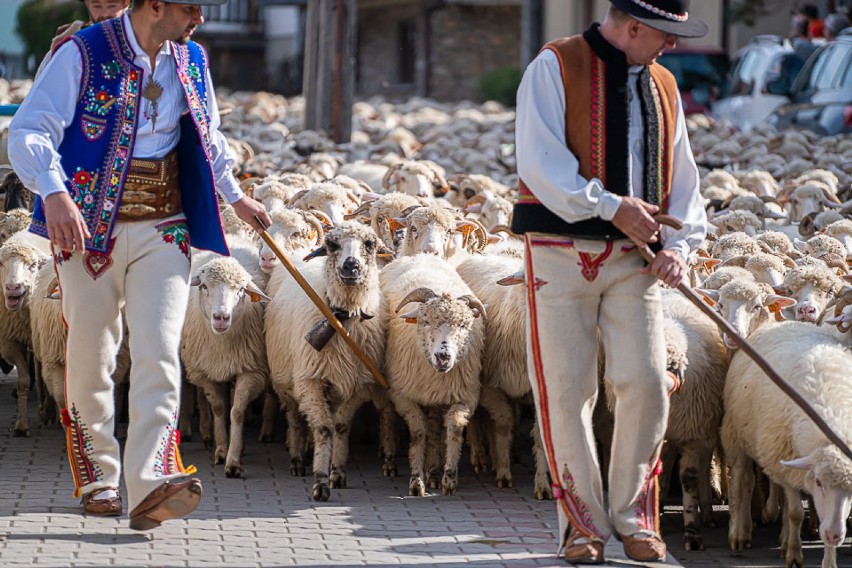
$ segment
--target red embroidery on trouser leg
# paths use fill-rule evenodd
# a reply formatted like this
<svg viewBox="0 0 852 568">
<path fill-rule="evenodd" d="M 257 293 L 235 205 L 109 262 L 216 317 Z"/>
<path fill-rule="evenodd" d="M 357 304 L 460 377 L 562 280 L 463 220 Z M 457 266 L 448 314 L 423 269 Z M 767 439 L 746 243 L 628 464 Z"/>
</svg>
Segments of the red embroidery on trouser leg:
<svg viewBox="0 0 852 568">
<path fill-rule="evenodd" d="M 581 267 L 581 274 L 587 281 L 592 282 L 597 278 L 600 268 L 605 260 L 611 255 L 613 248 L 613 241 L 607 241 L 605 251 L 597 255 L 588 254 L 590 253 L 579 252 L 580 263 L 577 264 Z"/>
</svg>

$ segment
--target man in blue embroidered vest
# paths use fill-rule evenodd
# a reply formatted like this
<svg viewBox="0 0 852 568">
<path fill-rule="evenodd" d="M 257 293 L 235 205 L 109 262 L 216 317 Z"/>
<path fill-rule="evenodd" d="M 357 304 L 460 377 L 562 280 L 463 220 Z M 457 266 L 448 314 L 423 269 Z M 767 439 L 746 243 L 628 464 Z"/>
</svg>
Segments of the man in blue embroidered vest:
<svg viewBox="0 0 852 568">
<path fill-rule="evenodd" d="M 687 255 L 701 244 L 706 232 L 706 217 L 700 196 L 698 171 L 691 152 L 677 86 L 672 74 L 654 62 L 663 50 L 674 45 L 677 36 L 704 36 L 708 27 L 687 13 L 688 0 L 614 0 L 606 19 L 582 34 L 549 42 L 526 70 L 518 92 L 516 130 L 520 196 L 514 210 L 513 231 L 525 234 L 528 311 L 528 367 L 537 406 L 539 424 L 558 501 L 560 540 L 568 563 L 601 563 L 606 540 L 613 534 L 623 542 L 626 555 L 641 562 L 665 560 L 667 549 L 659 534 L 656 485 L 659 457 L 668 416 L 666 365 L 659 281 L 675 287 L 685 275 Z M 606 507 L 591 421 L 598 395 L 596 331 L 606 353 L 606 376 L 615 398 L 615 418 Z M 685 222 L 682 232 L 662 231 L 651 215 L 665 211 Z M 635 244 L 662 243 L 654 264 L 645 268 Z"/>
<path fill-rule="evenodd" d="M 270 223 L 263 206 L 243 194 L 231 172 L 233 162 L 224 136 L 218 131 L 219 115 L 204 49 L 189 39 L 196 26 L 203 23 L 199 5 L 222 4 L 227 0 L 136 0 L 130 13 L 83 29 L 58 46 L 10 125 L 10 160 L 25 185 L 39 194 L 30 231 L 50 239 L 62 293 L 62 312 L 68 327 L 66 374 L 66 407 L 62 412 L 72 473 L 87 514 L 121 515 L 122 503 L 118 489 L 122 466 L 115 436 L 112 374 L 122 334 L 122 307 L 127 321 L 131 359 L 129 423 L 123 466 L 132 528 L 144 530 L 191 513 L 200 501 L 201 485 L 180 462 L 177 422 L 180 387 L 179 343 L 189 294 L 190 246 L 229 254 L 219 216 L 217 188 L 242 219 L 258 229 L 254 215 Z"/>
</svg>

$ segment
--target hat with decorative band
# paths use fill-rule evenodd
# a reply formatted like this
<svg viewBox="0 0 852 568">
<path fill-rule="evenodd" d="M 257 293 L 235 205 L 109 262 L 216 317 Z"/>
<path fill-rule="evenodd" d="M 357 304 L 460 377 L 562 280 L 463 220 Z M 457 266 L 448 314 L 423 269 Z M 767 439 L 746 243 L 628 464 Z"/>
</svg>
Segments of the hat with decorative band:
<svg viewBox="0 0 852 568">
<path fill-rule="evenodd" d="M 701 20 L 690 16 L 688 10 L 689 0 L 610 0 L 614 6 L 645 25 L 666 33 L 682 37 L 701 37 L 707 34 L 708 30 L 707 24 Z"/>
</svg>

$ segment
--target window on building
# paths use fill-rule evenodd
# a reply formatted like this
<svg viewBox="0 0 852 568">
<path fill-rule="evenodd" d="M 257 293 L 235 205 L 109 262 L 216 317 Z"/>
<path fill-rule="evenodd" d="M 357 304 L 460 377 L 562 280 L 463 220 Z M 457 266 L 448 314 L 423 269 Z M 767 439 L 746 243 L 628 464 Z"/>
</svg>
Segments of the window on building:
<svg viewBox="0 0 852 568">
<path fill-rule="evenodd" d="M 415 82 L 416 45 L 416 24 L 414 20 L 403 20 L 398 23 L 398 81 L 402 84 L 411 84 Z"/>
</svg>

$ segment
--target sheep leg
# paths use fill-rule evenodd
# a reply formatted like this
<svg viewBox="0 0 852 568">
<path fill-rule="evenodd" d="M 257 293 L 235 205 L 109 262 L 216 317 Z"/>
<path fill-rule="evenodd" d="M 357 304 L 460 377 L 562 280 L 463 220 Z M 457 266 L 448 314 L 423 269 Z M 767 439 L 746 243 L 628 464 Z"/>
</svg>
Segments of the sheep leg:
<svg viewBox="0 0 852 568">
<path fill-rule="evenodd" d="M 7 343 L 2 350 L 2 355 L 6 360 L 17 368 L 18 377 L 16 385 L 17 403 L 17 413 L 16 420 L 13 432 L 13 437 L 29 437 L 29 423 L 27 411 L 27 406 L 30 377 L 27 354 L 26 349 L 16 343 Z"/>
<path fill-rule="evenodd" d="M 777 484 L 770 481 L 769 493 L 761 512 L 761 522 L 766 525 L 773 524 L 778 518 L 782 509 L 782 501 L 784 497 L 781 487 Z"/>
<path fill-rule="evenodd" d="M 258 442 L 272 442 L 274 435 L 274 427 L 277 416 L 280 409 L 280 403 L 278 398 L 270 388 L 266 388 L 264 395 L 263 412 L 262 424 Z"/>
<path fill-rule="evenodd" d="M 740 449 L 727 448 L 726 455 L 730 469 L 729 502 L 730 518 L 728 540 L 730 548 L 738 552 L 751 547 L 752 533 L 752 523 L 751 504 L 754 487 L 754 468 L 753 461 Z"/>
<path fill-rule="evenodd" d="M 305 470 L 305 449 L 306 437 L 304 420 L 298 410 L 298 404 L 292 396 L 286 395 L 281 398 L 285 408 L 287 424 L 287 434 L 286 441 L 288 452 L 290 456 L 290 473 L 294 476 L 304 477 L 306 473 Z"/>
<path fill-rule="evenodd" d="M 730 490 L 729 485 L 729 474 L 727 462 L 725 456 L 724 450 L 720 444 L 716 446 L 714 456 L 714 460 L 719 470 L 718 485 L 715 489 L 718 490 L 719 500 L 720 504 L 727 504 L 729 501 Z"/>
<path fill-rule="evenodd" d="M 535 416 L 531 434 L 533 438 L 533 452 L 535 463 L 535 475 L 534 479 L 535 497 L 538 500 L 553 500 L 553 492 L 549 476 L 549 468 L 546 454 L 543 448 L 543 443 L 538 424 L 537 416 Z"/>
<path fill-rule="evenodd" d="M 442 459 L 443 453 L 442 449 L 441 425 L 442 415 L 441 410 L 437 407 L 430 407 L 427 412 L 426 466 L 428 472 L 427 481 L 427 487 L 430 489 L 437 489 L 442 472 Z"/>
<path fill-rule="evenodd" d="M 781 537 L 781 555 L 785 560 L 786 568 L 798 567 L 803 568 L 804 564 L 801 536 L 800 532 L 804 516 L 804 510 L 801 503 L 799 490 L 784 487 L 785 507 L 785 514 L 783 520 L 784 526 Z"/>
<path fill-rule="evenodd" d="M 396 477 L 397 473 L 396 457 L 397 449 L 397 443 L 395 427 L 396 425 L 396 412 L 390 399 L 383 389 L 373 387 L 371 398 L 379 414 L 379 426 L 380 446 L 381 456 L 383 460 L 382 468 L 384 476 L 389 477 Z"/>
<path fill-rule="evenodd" d="M 445 495 L 449 494 L 454 495 L 458 487 L 458 466 L 461 454 L 463 442 L 463 432 L 466 427 L 475 404 L 468 404 L 463 403 L 451 405 L 444 417 L 444 425 L 446 429 L 446 459 L 442 481 L 442 490 Z"/>
<path fill-rule="evenodd" d="M 398 413 L 402 416 L 408 427 L 410 435 L 409 452 L 410 475 L 409 488 L 409 496 L 425 496 L 424 471 L 426 437 L 427 431 L 426 416 L 421 407 L 411 400 L 401 397 L 392 390 L 391 396 Z"/>
<path fill-rule="evenodd" d="M 330 498 L 329 475 L 332 446 L 333 419 L 330 407 L 326 399 L 324 391 L 324 380 L 308 379 L 297 383 L 296 393 L 300 411 L 305 415 L 313 433 L 314 447 L 313 465 L 314 483 L 312 490 L 312 498 L 316 501 L 326 501 Z"/>
<path fill-rule="evenodd" d="M 488 467 L 488 460 L 482 436 L 482 423 L 485 417 L 482 412 L 475 412 L 469 423 L 467 430 L 468 440 L 470 447 L 470 461 L 474 472 L 478 474 L 487 471 Z"/>
<path fill-rule="evenodd" d="M 699 508 L 699 492 L 700 478 L 702 474 L 699 450 L 694 443 L 688 443 L 682 447 L 679 471 L 682 490 L 682 499 L 684 528 L 683 543 L 685 551 L 704 550 L 703 539 L 700 527 Z"/>
<path fill-rule="evenodd" d="M 195 411 L 198 405 L 197 396 L 197 388 L 186 380 L 184 380 L 181 386 L 181 398 L 179 424 L 179 429 L 182 441 L 191 441 L 193 433 L 192 419 Z"/>
<path fill-rule="evenodd" d="M 46 420 L 51 412 L 55 414 L 57 408 L 65 408 L 65 394 L 64 390 L 65 370 L 64 365 L 53 363 L 43 363 L 41 366 L 44 385 L 46 392 L 45 406 L 52 406 L 52 409 L 45 408 L 45 424 L 50 423 Z"/>
<path fill-rule="evenodd" d="M 199 431 L 206 449 L 213 447 L 213 439 L 214 437 L 212 419 L 212 410 L 205 391 L 204 396 L 197 396 L 197 408 L 199 415 Z"/>
<path fill-rule="evenodd" d="M 505 393 L 497 389 L 484 387 L 481 392 L 479 404 L 488 412 L 494 425 L 493 434 L 494 443 L 490 450 L 496 474 L 496 484 L 498 488 L 513 488 L 513 481 L 510 467 L 512 438 L 512 427 L 514 423 L 514 414 Z"/>
<path fill-rule="evenodd" d="M 351 424 L 356 412 L 369 398 L 369 392 L 365 389 L 356 393 L 344 401 L 334 411 L 334 430 L 332 440 L 332 450 L 330 484 L 331 488 L 346 488 L 346 480 L 345 466 L 348 460 Z"/>
<path fill-rule="evenodd" d="M 214 466 L 225 462 L 228 444 L 225 413 L 227 394 L 229 385 L 226 383 L 214 383 L 210 382 L 203 385 L 204 392 L 211 407 L 213 418 L 213 424 L 215 444 L 214 457 Z"/>
<path fill-rule="evenodd" d="M 713 444 L 708 444 L 702 443 L 698 449 L 698 469 L 699 473 L 698 484 L 698 496 L 701 515 L 701 521 L 703 526 L 713 527 L 717 526 L 714 518 L 712 500 L 711 471 L 711 467 L 713 452 Z"/>
<path fill-rule="evenodd" d="M 245 412 L 250 403 L 265 391 L 265 379 L 261 374 L 243 373 L 236 377 L 233 399 L 230 416 L 231 421 L 230 442 L 225 464 L 225 476 L 231 478 L 239 478 L 241 474 L 241 457 L 243 449 L 243 432 L 245 416 Z"/>
</svg>

